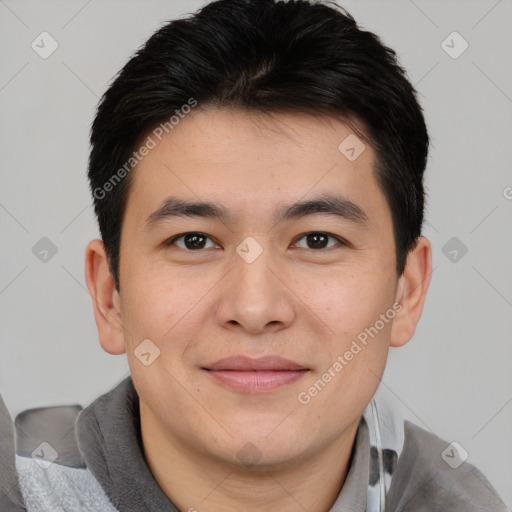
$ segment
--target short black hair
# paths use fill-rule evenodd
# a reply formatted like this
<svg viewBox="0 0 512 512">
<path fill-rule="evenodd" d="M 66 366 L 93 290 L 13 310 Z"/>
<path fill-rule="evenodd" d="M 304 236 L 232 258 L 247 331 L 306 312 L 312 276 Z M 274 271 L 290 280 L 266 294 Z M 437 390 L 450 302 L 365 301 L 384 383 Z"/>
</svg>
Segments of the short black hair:
<svg viewBox="0 0 512 512">
<path fill-rule="evenodd" d="M 368 141 L 376 154 L 376 179 L 391 209 L 396 249 L 396 269 L 399 276 L 403 273 L 408 252 L 415 246 L 422 229 L 425 197 L 423 177 L 428 155 L 429 137 L 416 91 L 409 81 L 393 50 L 385 46 L 376 34 L 360 29 L 351 14 L 333 2 L 309 0 L 217 0 L 208 4 L 190 16 L 172 21 L 159 28 L 124 66 L 101 99 L 91 130 L 91 149 L 88 174 L 101 234 L 116 286 L 119 291 L 119 258 L 122 221 L 131 181 L 131 169 L 137 164 L 136 145 L 151 130 L 163 123 L 166 131 L 172 130 L 172 118 L 183 117 L 184 108 L 228 107 L 272 113 L 303 113 L 335 117 L 346 122 Z"/>
</svg>

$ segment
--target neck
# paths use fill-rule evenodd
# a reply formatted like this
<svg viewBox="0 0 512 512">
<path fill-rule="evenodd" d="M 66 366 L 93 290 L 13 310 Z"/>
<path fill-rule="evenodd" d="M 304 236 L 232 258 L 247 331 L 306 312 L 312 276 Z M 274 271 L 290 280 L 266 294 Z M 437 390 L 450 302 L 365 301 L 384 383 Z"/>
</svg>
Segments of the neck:
<svg viewBox="0 0 512 512">
<path fill-rule="evenodd" d="M 328 512 L 339 494 L 348 472 L 350 457 L 359 422 L 354 423 L 340 436 L 313 455 L 298 462 L 276 465 L 257 465 L 250 467 L 220 459 L 197 449 L 186 440 L 177 438 L 167 432 L 145 409 L 141 402 L 141 428 L 145 458 L 156 481 L 165 494 L 181 511 L 194 512 L 233 512 L 243 510 L 248 512 L 264 510 L 268 512 L 301 512 L 305 510 Z"/>
</svg>

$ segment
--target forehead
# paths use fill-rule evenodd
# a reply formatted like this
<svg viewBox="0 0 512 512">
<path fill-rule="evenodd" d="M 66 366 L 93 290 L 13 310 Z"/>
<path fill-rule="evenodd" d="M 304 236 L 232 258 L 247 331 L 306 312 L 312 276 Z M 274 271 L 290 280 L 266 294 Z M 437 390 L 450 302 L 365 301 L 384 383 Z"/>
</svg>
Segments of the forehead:
<svg viewBox="0 0 512 512">
<path fill-rule="evenodd" d="M 142 139 L 142 145 L 150 138 L 156 143 L 154 148 L 142 159 L 133 172 L 126 215 L 149 215 L 169 197 L 180 197 L 188 201 L 205 201 L 223 204 L 235 219 L 275 218 L 275 213 L 279 206 L 314 196 L 340 194 L 358 206 L 377 223 L 389 214 L 387 203 L 377 183 L 374 170 L 375 158 L 373 149 L 356 135 L 350 126 L 334 118 L 292 113 L 277 113 L 269 114 L 222 108 L 221 109 L 197 110 L 185 117 L 167 133 L 160 135 L 160 140 L 151 132 Z"/>
</svg>

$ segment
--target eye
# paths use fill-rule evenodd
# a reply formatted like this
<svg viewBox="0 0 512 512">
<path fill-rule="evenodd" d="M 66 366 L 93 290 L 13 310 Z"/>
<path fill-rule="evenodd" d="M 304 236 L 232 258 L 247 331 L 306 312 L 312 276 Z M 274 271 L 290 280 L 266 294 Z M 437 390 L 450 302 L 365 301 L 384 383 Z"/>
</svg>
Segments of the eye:
<svg viewBox="0 0 512 512">
<path fill-rule="evenodd" d="M 207 248 L 218 247 L 212 242 L 211 238 L 204 234 L 199 232 L 190 232 L 178 235 L 177 235 L 166 241 L 164 244 L 167 247 L 174 245 L 182 249 L 187 250 L 194 251 Z M 212 243 L 208 245 L 207 240 L 208 240 Z"/>
<path fill-rule="evenodd" d="M 295 245 L 300 248 L 319 249 L 324 249 L 332 247 L 336 245 L 336 243 L 329 245 L 329 239 L 333 240 L 342 246 L 347 244 L 340 238 L 336 236 L 326 233 L 322 232 L 310 232 L 312 233 L 307 233 L 301 236 L 298 240 L 305 240 L 305 245 L 300 245 L 300 243 L 296 241 Z"/>
</svg>

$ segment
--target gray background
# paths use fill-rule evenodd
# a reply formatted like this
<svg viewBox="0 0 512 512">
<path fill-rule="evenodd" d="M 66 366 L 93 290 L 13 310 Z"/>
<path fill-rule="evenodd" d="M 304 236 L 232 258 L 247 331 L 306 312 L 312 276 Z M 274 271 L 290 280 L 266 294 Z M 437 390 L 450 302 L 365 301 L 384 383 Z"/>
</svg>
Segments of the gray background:
<svg viewBox="0 0 512 512">
<path fill-rule="evenodd" d="M 512 4 L 511 0 L 445 1 L 352 1 L 342 2 L 364 28 L 377 32 L 396 51 L 420 93 L 433 143 L 426 179 L 429 198 L 425 234 L 433 242 L 435 267 L 424 313 L 413 340 L 403 348 L 392 350 L 381 389 L 413 421 L 450 442 L 457 441 L 469 452 L 469 461 L 481 469 L 510 506 L 512 502 L 512 333 L 512 187 L 511 156 L 512 114 Z M 0 284 L 0 390 L 13 416 L 25 408 L 50 404 L 87 403 L 116 384 L 129 372 L 125 357 L 105 354 L 98 343 L 90 298 L 85 288 L 83 259 L 86 242 L 98 235 L 86 181 L 89 129 L 97 102 L 114 74 L 162 22 L 201 7 L 202 1 L 30 1 L 0 0 L 0 137 L 2 184 L 0 191 L 1 263 Z M 44 60 L 30 46 L 42 31 L 48 31 L 60 47 Z M 455 30 L 470 44 L 467 50 L 456 59 L 446 53 L 441 43 Z M 49 237 L 58 251 L 42 263 L 31 250 L 42 237 Z M 445 42 L 458 54 L 463 42 L 455 36 Z M 455 236 L 457 246 L 445 245 Z"/>
</svg>

